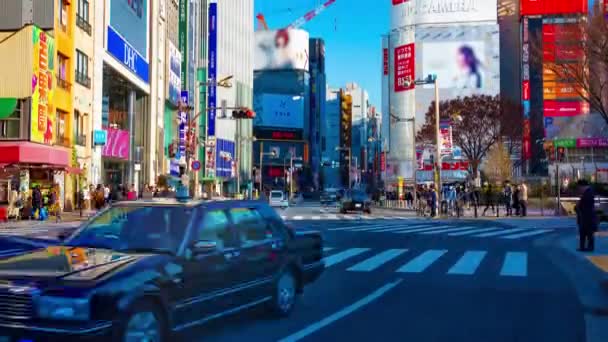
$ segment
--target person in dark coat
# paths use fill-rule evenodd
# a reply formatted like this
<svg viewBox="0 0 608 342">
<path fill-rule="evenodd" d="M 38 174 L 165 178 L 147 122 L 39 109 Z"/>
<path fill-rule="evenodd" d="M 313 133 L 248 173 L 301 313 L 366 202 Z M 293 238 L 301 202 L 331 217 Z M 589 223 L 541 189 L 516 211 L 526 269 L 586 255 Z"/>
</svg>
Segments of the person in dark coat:
<svg viewBox="0 0 608 342">
<path fill-rule="evenodd" d="M 579 229 L 579 251 L 594 251 L 594 235 L 598 228 L 599 223 L 598 221 L 598 217 L 595 211 L 595 194 L 592 188 L 587 181 L 581 180 L 578 185 L 581 192 L 582 193 L 576 207 L 577 221 Z"/>
<path fill-rule="evenodd" d="M 36 211 L 40 210 L 42 206 L 42 194 L 40 190 L 39 186 L 35 186 L 32 192 L 32 215 L 35 215 Z"/>
</svg>

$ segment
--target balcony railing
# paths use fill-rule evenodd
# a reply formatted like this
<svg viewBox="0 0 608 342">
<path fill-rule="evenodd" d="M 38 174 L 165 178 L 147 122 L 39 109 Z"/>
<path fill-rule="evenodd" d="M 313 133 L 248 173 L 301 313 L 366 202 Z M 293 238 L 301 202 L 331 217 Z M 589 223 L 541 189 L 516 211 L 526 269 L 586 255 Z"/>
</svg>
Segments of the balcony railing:
<svg viewBox="0 0 608 342">
<path fill-rule="evenodd" d="M 57 85 L 61 88 L 66 90 L 69 91 L 71 90 L 71 83 L 57 75 L 56 80 L 57 78 Z"/>
<path fill-rule="evenodd" d="M 76 82 L 88 88 L 90 88 L 91 84 L 91 80 L 89 76 L 82 73 L 76 70 L 75 77 Z"/>
<path fill-rule="evenodd" d="M 76 25 L 79 27 L 88 34 L 91 35 L 91 26 L 89 22 L 83 18 L 79 16 L 77 16 L 76 19 Z"/>
<path fill-rule="evenodd" d="M 86 142 L 87 136 L 85 135 L 77 135 L 75 141 L 76 139 L 76 145 L 82 146 L 86 146 Z"/>
</svg>

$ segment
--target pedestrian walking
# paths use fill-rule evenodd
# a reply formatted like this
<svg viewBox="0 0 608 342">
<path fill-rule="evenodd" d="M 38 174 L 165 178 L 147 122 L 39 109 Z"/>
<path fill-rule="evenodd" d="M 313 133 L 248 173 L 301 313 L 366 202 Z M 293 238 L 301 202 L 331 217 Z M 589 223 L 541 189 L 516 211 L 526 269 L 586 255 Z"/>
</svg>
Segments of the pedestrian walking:
<svg viewBox="0 0 608 342">
<path fill-rule="evenodd" d="M 494 203 L 494 191 L 491 183 L 486 183 L 486 187 L 484 191 L 484 194 L 486 205 L 482 214 L 482 216 L 485 216 L 488 209 L 491 208 L 493 214 L 496 211 Z"/>
<path fill-rule="evenodd" d="M 512 211 L 513 193 L 512 188 L 510 182 L 506 181 L 505 184 L 503 191 L 503 197 L 505 205 L 506 212 L 506 216 L 510 216 L 512 215 Z"/>
<path fill-rule="evenodd" d="M 520 190 L 519 205 L 521 209 L 521 214 L 522 218 L 527 216 L 528 198 L 528 190 L 527 185 L 523 181 L 520 186 Z"/>
<path fill-rule="evenodd" d="M 581 180 L 578 184 L 581 195 L 576 205 L 575 209 L 577 216 L 577 222 L 579 230 L 579 251 L 594 251 L 594 234 L 597 232 L 599 224 L 598 216 L 595 210 L 595 194 L 592 188 L 586 180 Z"/>
<path fill-rule="evenodd" d="M 32 196 L 32 217 L 36 218 L 36 216 L 40 214 L 40 210 L 42 207 L 42 194 L 38 185 L 37 185 L 33 187 Z"/>
<path fill-rule="evenodd" d="M 515 211 L 515 216 L 520 216 L 520 203 L 521 189 L 520 185 L 515 184 L 514 187 L 513 196 L 512 194 L 513 202 L 513 208 Z"/>
</svg>

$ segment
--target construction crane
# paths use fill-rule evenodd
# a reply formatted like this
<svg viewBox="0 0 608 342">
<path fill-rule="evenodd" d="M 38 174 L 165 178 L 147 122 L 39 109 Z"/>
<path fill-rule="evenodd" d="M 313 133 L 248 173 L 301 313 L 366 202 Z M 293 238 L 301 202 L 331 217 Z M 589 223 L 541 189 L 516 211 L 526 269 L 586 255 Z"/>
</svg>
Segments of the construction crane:
<svg viewBox="0 0 608 342">
<path fill-rule="evenodd" d="M 301 17 L 297 19 L 292 23 L 285 28 L 287 29 L 297 29 L 301 27 L 321 13 L 330 6 L 336 2 L 336 0 L 327 0 L 316 8 L 308 12 Z M 258 21 L 258 30 L 269 30 L 267 23 L 263 14 L 259 13 L 256 17 Z"/>
</svg>

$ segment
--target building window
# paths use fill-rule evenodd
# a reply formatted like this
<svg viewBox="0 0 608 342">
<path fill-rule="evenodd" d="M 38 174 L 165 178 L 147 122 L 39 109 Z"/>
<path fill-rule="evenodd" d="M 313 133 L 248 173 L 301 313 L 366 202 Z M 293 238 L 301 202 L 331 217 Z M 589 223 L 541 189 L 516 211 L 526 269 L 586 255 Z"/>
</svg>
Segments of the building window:
<svg viewBox="0 0 608 342">
<path fill-rule="evenodd" d="M 13 113 L 7 117 L 0 119 L 0 140 L 11 139 L 20 139 L 20 122 L 22 104 L 19 100 Z"/>
<path fill-rule="evenodd" d="M 58 54 L 58 72 L 56 76 L 57 78 L 57 83 L 59 87 L 65 89 L 69 91 L 71 86 L 68 80 L 68 58 L 61 54 Z"/>
<path fill-rule="evenodd" d="M 59 14 L 59 22 L 60 26 L 64 32 L 67 32 L 68 28 L 68 15 L 69 11 L 68 7 L 69 5 L 67 1 L 65 0 L 58 0 L 59 4 L 58 8 Z"/>
<path fill-rule="evenodd" d="M 90 35 L 91 35 L 91 26 L 89 20 L 89 0 L 78 0 L 77 12 L 76 19 L 76 25 Z"/>
<path fill-rule="evenodd" d="M 68 113 L 58 110 L 57 109 L 56 116 L 56 144 L 59 145 L 69 147 L 70 143 L 69 139 L 66 135 L 66 126 L 68 115 Z"/>
<path fill-rule="evenodd" d="M 82 146 L 86 146 L 86 136 L 84 133 L 84 118 L 87 114 L 82 114 L 77 110 L 75 110 L 74 113 L 74 140 L 76 143 L 76 145 Z"/>
<path fill-rule="evenodd" d="M 88 74 L 88 56 L 79 50 L 76 50 L 76 65 L 75 76 L 76 82 L 88 88 L 90 88 L 91 81 Z"/>
</svg>

